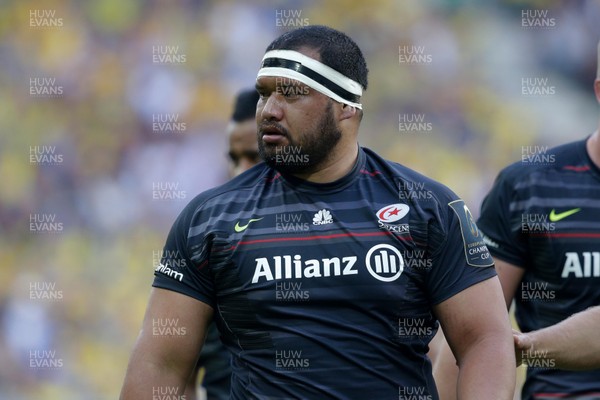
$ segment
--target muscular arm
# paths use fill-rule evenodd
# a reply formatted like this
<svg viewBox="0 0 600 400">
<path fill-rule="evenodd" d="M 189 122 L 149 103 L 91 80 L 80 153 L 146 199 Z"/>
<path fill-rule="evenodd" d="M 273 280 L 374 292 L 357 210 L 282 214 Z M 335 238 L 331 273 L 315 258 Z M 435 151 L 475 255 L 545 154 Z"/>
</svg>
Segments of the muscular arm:
<svg viewBox="0 0 600 400">
<path fill-rule="evenodd" d="M 515 333 L 515 350 L 518 360 L 522 355 L 526 363 L 528 359 L 544 359 L 553 361 L 557 369 L 583 370 L 600 368 L 600 341 L 596 339 L 600 328 L 600 305 L 576 314 L 557 324 L 540 330 L 527 333 Z"/>
<path fill-rule="evenodd" d="M 510 324 L 498 277 L 494 277 L 469 287 L 434 308 L 459 367 L 456 394 L 460 400 L 479 399 L 512 399 L 515 386 L 515 362 Z M 490 378 L 490 372 L 493 368 L 493 379 Z"/>
<path fill-rule="evenodd" d="M 154 393 L 166 393 L 179 396 L 183 395 L 187 380 L 192 372 L 204 339 L 208 323 L 212 317 L 213 311 L 211 307 L 193 298 L 171 291 L 153 288 L 144 319 L 142 328 L 131 356 L 121 393 L 120 400 L 146 400 L 152 398 Z"/>
<path fill-rule="evenodd" d="M 440 398 L 444 400 L 452 400 L 456 399 L 457 385 L 459 370 L 453 353 L 450 349 L 444 337 L 444 332 L 439 331 L 437 341 L 439 341 L 437 354 L 433 366 L 433 372 L 437 387 L 440 394 Z M 506 309 L 510 308 L 515 293 L 522 279 L 524 273 L 524 269 L 503 261 L 496 259 L 495 264 L 501 286 L 502 293 L 506 304 Z"/>
</svg>

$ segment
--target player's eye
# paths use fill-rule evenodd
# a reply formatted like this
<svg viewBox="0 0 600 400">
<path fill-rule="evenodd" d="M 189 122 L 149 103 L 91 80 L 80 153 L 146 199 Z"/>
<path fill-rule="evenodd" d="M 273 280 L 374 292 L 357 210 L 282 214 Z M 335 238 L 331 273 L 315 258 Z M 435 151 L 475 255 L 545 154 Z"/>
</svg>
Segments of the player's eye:
<svg viewBox="0 0 600 400">
<path fill-rule="evenodd" d="M 263 88 L 258 88 L 257 86 L 256 90 L 259 95 L 260 99 L 264 99 L 269 97 L 270 93 L 270 91 L 266 90 Z"/>
<path fill-rule="evenodd" d="M 278 91 L 282 96 L 288 99 L 295 99 L 299 97 L 304 96 L 309 94 L 309 87 L 304 85 L 286 85 L 280 87 Z"/>
<path fill-rule="evenodd" d="M 299 95 L 297 91 L 294 87 L 290 86 L 289 87 L 281 88 L 284 90 L 280 91 L 283 93 L 281 93 L 284 97 L 289 99 L 298 97 Z"/>
<path fill-rule="evenodd" d="M 239 163 L 239 156 L 236 154 L 232 152 L 228 152 L 228 156 L 231 161 L 236 165 L 240 164 Z"/>
</svg>

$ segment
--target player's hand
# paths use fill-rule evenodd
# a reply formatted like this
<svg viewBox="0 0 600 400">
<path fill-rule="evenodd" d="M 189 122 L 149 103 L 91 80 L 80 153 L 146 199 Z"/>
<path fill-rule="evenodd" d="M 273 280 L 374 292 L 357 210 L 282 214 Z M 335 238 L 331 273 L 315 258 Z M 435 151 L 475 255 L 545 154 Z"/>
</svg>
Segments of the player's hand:
<svg viewBox="0 0 600 400">
<path fill-rule="evenodd" d="M 514 345 L 515 349 L 516 363 L 517 367 L 522 364 L 527 362 L 527 354 L 530 354 L 533 349 L 533 342 L 531 338 L 528 334 L 517 331 L 513 329 L 513 333 Z"/>
</svg>

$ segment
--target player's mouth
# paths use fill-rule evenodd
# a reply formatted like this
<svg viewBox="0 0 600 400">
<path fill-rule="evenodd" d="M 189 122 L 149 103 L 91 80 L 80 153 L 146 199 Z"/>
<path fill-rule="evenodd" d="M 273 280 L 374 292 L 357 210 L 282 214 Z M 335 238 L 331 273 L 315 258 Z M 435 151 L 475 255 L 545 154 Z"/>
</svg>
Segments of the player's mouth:
<svg viewBox="0 0 600 400">
<path fill-rule="evenodd" d="M 284 140 L 287 135 L 286 129 L 278 125 L 270 124 L 268 125 L 262 125 L 259 129 L 259 133 L 264 143 L 273 144 L 280 144 Z"/>
</svg>

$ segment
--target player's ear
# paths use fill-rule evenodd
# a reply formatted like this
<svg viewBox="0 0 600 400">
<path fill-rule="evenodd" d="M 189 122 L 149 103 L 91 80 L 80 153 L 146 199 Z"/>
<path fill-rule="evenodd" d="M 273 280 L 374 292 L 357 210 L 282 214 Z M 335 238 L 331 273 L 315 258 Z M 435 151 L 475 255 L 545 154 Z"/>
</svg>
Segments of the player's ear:
<svg viewBox="0 0 600 400">
<path fill-rule="evenodd" d="M 351 106 L 347 104 L 341 103 L 341 107 L 342 106 L 340 115 L 339 119 L 340 121 L 354 117 L 357 114 L 358 110 L 356 107 Z"/>
<path fill-rule="evenodd" d="M 594 89 L 597 100 L 600 104 L 600 78 L 597 78 L 594 82 Z"/>
</svg>

